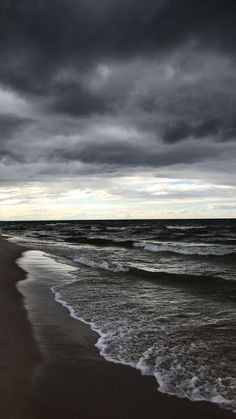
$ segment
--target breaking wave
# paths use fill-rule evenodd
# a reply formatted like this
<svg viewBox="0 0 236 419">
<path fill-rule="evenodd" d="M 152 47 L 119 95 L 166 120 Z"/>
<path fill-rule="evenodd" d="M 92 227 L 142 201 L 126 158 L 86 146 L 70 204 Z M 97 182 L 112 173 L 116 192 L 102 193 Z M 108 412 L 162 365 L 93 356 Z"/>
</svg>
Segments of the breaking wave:
<svg viewBox="0 0 236 419">
<path fill-rule="evenodd" d="M 192 244 L 182 242 L 181 244 L 177 243 L 166 243 L 142 241 L 134 242 L 134 247 L 142 248 L 142 249 L 153 252 L 168 252 L 186 255 L 210 256 L 215 256 L 232 255 L 236 250 L 232 247 L 228 246 L 227 248 L 219 245 Z"/>
</svg>

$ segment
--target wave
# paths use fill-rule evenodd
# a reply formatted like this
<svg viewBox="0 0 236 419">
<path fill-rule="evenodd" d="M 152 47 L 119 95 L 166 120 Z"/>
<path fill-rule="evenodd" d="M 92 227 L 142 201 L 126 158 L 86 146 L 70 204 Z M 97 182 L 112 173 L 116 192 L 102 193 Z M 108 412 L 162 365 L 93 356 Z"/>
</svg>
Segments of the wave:
<svg viewBox="0 0 236 419">
<path fill-rule="evenodd" d="M 170 225 L 165 227 L 167 228 L 165 229 L 174 230 L 187 230 L 200 229 L 204 229 L 207 227 L 205 226 L 182 226 Z"/>
<path fill-rule="evenodd" d="M 158 346 L 154 345 L 150 346 L 143 350 L 136 362 L 129 357 L 124 349 L 124 355 L 119 344 L 117 353 L 110 352 L 110 347 L 112 348 L 116 341 L 114 330 L 103 331 L 103 327 L 95 321 L 88 321 L 78 314 L 76 309 L 64 299 L 57 286 L 50 288 L 54 294 L 55 301 L 67 309 L 71 317 L 89 326 L 98 335 L 98 339 L 95 345 L 98 349 L 100 354 L 106 361 L 129 366 L 139 370 L 144 375 L 154 376 L 158 384 L 158 390 L 163 393 L 177 396 L 181 398 L 185 397 L 193 401 L 208 401 L 219 405 L 222 407 L 235 411 L 235 401 L 229 397 L 227 393 L 229 386 L 234 388 L 235 384 L 235 379 L 231 377 L 227 377 L 223 379 L 215 377 L 210 377 L 204 370 L 200 368 L 197 375 L 188 370 L 185 365 L 177 362 L 178 358 L 185 357 L 186 349 L 177 346 L 169 349 L 161 338 Z M 193 358 L 189 357 L 188 362 L 191 366 L 194 361 L 196 349 L 193 343 L 189 348 L 188 354 L 193 352 Z"/>
<path fill-rule="evenodd" d="M 120 364 L 130 366 L 135 368 L 138 369 L 135 363 L 123 361 L 124 360 L 119 360 L 110 356 L 106 353 L 106 346 L 105 342 L 108 335 L 109 337 L 109 333 L 103 333 L 101 329 L 97 326 L 95 322 L 89 321 L 87 321 L 82 317 L 77 314 L 75 309 L 65 301 L 63 299 L 60 292 L 58 291 L 58 287 L 56 286 L 51 288 L 51 290 L 54 294 L 55 301 L 57 302 L 67 309 L 71 317 L 89 326 L 90 326 L 91 330 L 92 330 L 98 334 L 99 338 L 95 345 L 99 350 L 101 356 L 103 356 L 106 361 L 112 362 L 116 364 Z"/>
<path fill-rule="evenodd" d="M 118 227 L 106 226 L 106 230 L 115 231 L 122 231 L 127 230 L 128 227 Z"/>
<path fill-rule="evenodd" d="M 204 286 L 210 282 L 211 286 L 215 286 L 217 287 L 222 285 L 222 281 L 224 281 L 224 290 L 233 291 L 232 284 L 234 285 L 236 281 L 228 279 L 227 280 L 222 276 L 218 275 L 214 275 L 214 273 L 204 274 L 200 273 L 198 274 L 176 273 L 165 271 L 155 271 L 133 267 L 129 267 L 129 268 L 126 274 L 130 276 L 130 280 L 133 276 L 133 278 L 138 279 L 139 278 L 143 280 L 155 281 L 161 283 L 167 283 L 173 285 L 183 286 L 184 288 L 190 286 L 190 287 L 195 286 L 199 291 L 199 284 Z"/>
<path fill-rule="evenodd" d="M 129 270 L 129 268 L 121 266 L 116 265 L 104 260 L 98 260 L 100 261 L 94 260 L 86 256 L 78 256 L 73 258 L 74 262 L 87 266 L 94 268 L 103 269 L 114 272 L 128 272 Z"/>
<path fill-rule="evenodd" d="M 186 255 L 209 256 L 218 256 L 231 255 L 235 253 L 235 248 L 226 248 L 221 246 L 200 244 L 178 243 L 163 243 L 143 241 L 133 242 L 133 247 L 141 248 L 148 251 L 155 252 L 168 252 Z"/>
<path fill-rule="evenodd" d="M 207 244 L 203 243 L 186 243 L 177 241 L 167 242 L 163 241 L 163 242 L 158 241 L 138 240 L 133 239 L 127 240 L 118 240 L 110 238 L 80 236 L 79 234 L 77 235 L 71 236 L 64 239 L 67 242 L 81 244 L 86 244 L 99 247 L 119 247 L 127 249 L 140 248 L 147 251 L 154 252 L 169 252 L 177 254 L 187 255 L 206 256 L 220 256 L 231 255 L 235 254 L 235 247 L 233 246 L 234 242 L 226 241 L 227 242 L 211 243 L 213 242 Z"/>
<path fill-rule="evenodd" d="M 87 244 L 95 246 L 112 247 L 118 247 L 131 248 L 133 245 L 133 240 L 114 240 L 106 238 L 99 237 L 97 238 L 90 237 L 77 235 L 78 236 L 71 236 L 66 238 L 65 240 L 66 242 L 82 244 Z"/>
<path fill-rule="evenodd" d="M 49 227 L 62 226 L 67 226 L 70 224 L 67 222 L 51 222 L 44 224 Z"/>
<path fill-rule="evenodd" d="M 176 284 L 185 286 L 192 285 L 196 284 L 197 286 L 201 283 L 205 283 L 206 279 L 208 283 L 213 281 L 215 285 L 225 279 L 223 277 L 210 274 L 207 275 L 197 274 L 175 273 L 166 271 L 156 271 L 149 269 L 140 268 L 135 266 L 129 265 L 131 266 L 118 265 L 102 259 L 96 260 L 84 255 L 73 257 L 73 262 L 86 266 L 90 268 L 108 271 L 112 272 L 116 274 L 124 274 L 128 275 L 126 279 L 138 279 L 156 281 L 163 282 L 167 282 L 171 284 Z M 227 283 L 230 288 L 232 281 L 228 280 Z"/>
</svg>

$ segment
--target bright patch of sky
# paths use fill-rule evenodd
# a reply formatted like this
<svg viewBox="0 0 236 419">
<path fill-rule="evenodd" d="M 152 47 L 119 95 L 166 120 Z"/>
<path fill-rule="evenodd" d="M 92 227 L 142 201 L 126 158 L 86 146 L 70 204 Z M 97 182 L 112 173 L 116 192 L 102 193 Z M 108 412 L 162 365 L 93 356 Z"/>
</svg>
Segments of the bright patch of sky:
<svg viewBox="0 0 236 419">
<path fill-rule="evenodd" d="M 102 181 L 98 178 L 90 179 L 89 185 L 79 186 L 75 182 L 69 186 L 68 180 L 61 183 L 33 184 L 26 184 L 19 187 L 5 187 L 0 189 L 0 218 L 6 220 L 19 219 L 93 219 L 136 218 L 202 218 L 233 217 L 236 206 L 236 190 L 233 186 L 211 184 L 189 179 L 184 180 L 163 178 L 156 178 L 151 176 L 137 177 L 133 176 L 115 179 L 106 179 Z"/>
</svg>

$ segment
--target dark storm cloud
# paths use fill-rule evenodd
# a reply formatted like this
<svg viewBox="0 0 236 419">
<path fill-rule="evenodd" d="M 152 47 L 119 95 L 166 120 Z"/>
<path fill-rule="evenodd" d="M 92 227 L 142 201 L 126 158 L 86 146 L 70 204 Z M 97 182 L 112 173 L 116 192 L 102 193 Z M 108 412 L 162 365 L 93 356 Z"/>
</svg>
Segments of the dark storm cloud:
<svg viewBox="0 0 236 419">
<path fill-rule="evenodd" d="M 30 118 L 18 117 L 14 115 L 6 114 L 1 115 L 0 113 L 0 143 L 9 138 L 15 133 L 34 122 Z"/>
<path fill-rule="evenodd" d="M 189 137 L 198 138 L 203 138 L 211 136 L 219 140 L 223 141 L 232 140 L 236 135 L 236 115 L 232 114 L 233 115 L 226 115 L 223 117 L 217 117 L 212 116 L 207 119 L 203 120 L 199 123 L 194 125 L 187 122 L 188 121 L 183 120 L 171 125 L 171 123 L 164 127 L 163 128 L 163 140 L 169 143 L 175 143 L 184 140 Z"/>
<path fill-rule="evenodd" d="M 234 0 L 158 0 L 151 0 L 147 1 L 139 0 L 105 0 L 98 2 L 91 0 L 58 0 L 54 2 L 43 0 L 2 0 L 0 12 L 0 43 L 2 60 L 1 71 L 1 79 L 7 84 L 26 92 L 43 93 L 47 90 L 55 73 L 65 66 L 74 65 L 86 71 L 88 67 L 98 60 L 110 58 L 126 58 L 135 55 L 152 54 L 158 52 L 168 52 L 186 41 L 193 40 L 200 46 L 208 46 L 221 49 L 230 53 L 235 53 L 235 46 L 236 30 L 235 23 L 236 5 Z"/>
<path fill-rule="evenodd" d="M 236 103 L 234 92 L 236 88 L 235 66 L 236 4 L 233 0 L 103 0 L 97 2 L 90 0 L 2 0 L 0 7 L 0 94 L 2 88 L 24 98 L 35 117 L 31 119 L 27 112 L 21 117 L 14 115 L 0 116 L 0 146 L 1 160 L 8 165 L 17 163 L 38 165 L 36 171 L 58 171 L 58 161 L 64 164 L 78 162 L 86 165 L 99 167 L 104 170 L 109 166 L 120 167 L 121 172 L 129 167 L 161 167 L 182 164 L 191 166 L 200 162 L 213 159 L 220 154 L 219 142 L 226 144 L 225 153 L 231 154 L 229 143 L 236 137 L 235 113 Z M 115 126 L 125 128 L 110 135 L 105 133 Z M 46 165 L 55 164 L 55 169 Z M 99 134 L 101 125 L 105 129 Z"/>
<path fill-rule="evenodd" d="M 113 172 L 127 170 L 137 167 L 152 168 L 156 168 L 181 164 L 193 164 L 201 161 L 214 159 L 222 152 L 221 148 L 217 149 L 207 144 L 201 144 L 199 141 L 194 144 L 185 143 L 184 148 L 177 143 L 168 148 L 161 143 L 157 143 L 150 138 L 146 138 L 146 141 L 142 141 L 142 134 L 138 133 L 121 130 L 117 127 L 110 128 L 110 133 L 105 136 L 106 126 L 103 128 L 95 126 L 91 129 L 85 129 L 83 133 L 79 136 L 75 135 L 70 136 L 58 135 L 47 139 L 47 129 L 42 137 L 42 129 L 39 129 L 40 138 L 36 138 L 37 132 L 33 126 L 33 132 L 14 133 L 9 141 L 0 141 L 0 160 L 7 164 L 34 164 L 38 166 L 50 165 L 52 174 L 54 172 L 53 165 L 58 170 L 58 164 L 68 165 L 77 162 L 87 166 L 86 174 L 92 173 L 94 167 L 104 173 L 111 171 Z"/>
<path fill-rule="evenodd" d="M 54 97 L 52 107 L 55 111 L 66 113 L 76 116 L 81 115 L 87 115 L 95 113 L 104 113 L 108 108 L 105 98 L 104 98 L 93 92 L 87 86 L 70 81 L 58 83 L 54 90 Z"/>
<path fill-rule="evenodd" d="M 77 158 L 86 163 L 92 163 L 105 165 L 108 161 L 110 165 L 133 166 L 149 166 L 158 167 L 174 165 L 181 163 L 192 163 L 203 160 L 208 157 L 214 155 L 215 151 L 206 147 L 202 150 L 198 148 L 190 149 L 187 147 L 183 150 L 177 149 L 169 151 L 155 149 L 145 149 L 145 147 L 135 146 L 113 142 L 112 144 L 93 144 L 85 145 L 79 150 Z M 71 160 L 76 159 L 76 154 L 64 153 L 63 158 Z"/>
<path fill-rule="evenodd" d="M 186 145 L 184 150 L 177 145 L 174 149 L 166 150 L 163 148 L 152 146 L 138 145 L 114 141 L 110 143 L 100 143 L 90 142 L 84 143 L 70 144 L 70 142 L 58 148 L 51 149 L 47 148 L 45 150 L 41 149 L 39 153 L 43 161 L 47 160 L 53 164 L 58 163 L 66 164 L 74 162 L 79 162 L 88 165 L 88 173 L 91 171 L 90 167 L 94 166 L 101 169 L 105 173 L 109 167 L 113 167 L 113 171 L 122 170 L 126 168 L 139 167 L 150 167 L 155 168 L 188 163 L 195 163 L 207 159 L 216 157 L 220 152 L 220 150 L 216 150 L 209 146 L 199 147 L 198 145 L 190 146 Z"/>
</svg>

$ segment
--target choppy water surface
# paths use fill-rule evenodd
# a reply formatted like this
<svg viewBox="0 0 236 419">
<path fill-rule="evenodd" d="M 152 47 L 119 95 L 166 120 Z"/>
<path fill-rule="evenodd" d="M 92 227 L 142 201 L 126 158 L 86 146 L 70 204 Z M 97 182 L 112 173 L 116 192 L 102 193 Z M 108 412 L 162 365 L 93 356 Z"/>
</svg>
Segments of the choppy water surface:
<svg viewBox="0 0 236 419">
<path fill-rule="evenodd" d="M 208 400 L 218 403 L 227 408 L 236 409 L 236 316 L 235 312 L 236 294 L 236 220 L 213 220 L 171 221 L 138 221 L 70 222 L 0 223 L 2 233 L 11 235 L 15 240 L 29 244 L 33 248 L 42 250 L 62 262 L 77 267 L 72 283 L 54 287 L 55 298 L 68 307 L 72 314 L 90 324 L 100 335 L 97 345 L 105 358 L 112 361 L 126 363 L 140 369 L 143 373 L 155 375 L 161 391 L 196 400 Z"/>
</svg>

